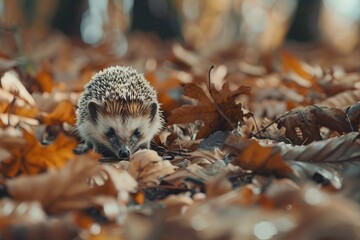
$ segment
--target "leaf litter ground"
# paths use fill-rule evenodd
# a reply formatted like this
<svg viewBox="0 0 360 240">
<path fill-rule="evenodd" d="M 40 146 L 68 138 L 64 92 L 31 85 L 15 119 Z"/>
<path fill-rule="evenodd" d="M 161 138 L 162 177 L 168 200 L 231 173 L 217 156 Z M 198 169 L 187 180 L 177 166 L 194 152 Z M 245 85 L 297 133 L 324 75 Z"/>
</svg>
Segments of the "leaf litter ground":
<svg viewBox="0 0 360 240">
<path fill-rule="evenodd" d="M 1 235 L 11 238 L 94 239 L 360 239 L 359 191 L 360 161 L 359 135 L 360 65 L 349 66 L 335 55 L 330 59 L 323 59 L 320 53 L 305 63 L 306 52 L 300 54 L 285 48 L 255 63 L 243 62 L 245 48 L 239 44 L 211 54 L 189 50 L 176 43 L 169 44 L 165 49 L 160 41 L 135 33 L 131 38 L 128 56 L 121 58 L 108 54 L 106 45 L 93 48 L 76 46 L 62 36 L 56 35 L 34 45 L 34 50 L 47 49 L 41 56 L 29 55 L 25 64 L 6 54 L 1 54 L 0 123 L 1 198 L 0 203 Z M 157 90 L 167 124 L 163 132 L 154 139 L 151 150 L 140 150 L 127 161 L 105 159 L 93 152 L 76 156 L 73 151 L 79 141 L 73 129 L 77 99 L 84 85 L 95 72 L 109 65 L 131 65 L 144 74 Z M 131 43 L 142 42 L 143 46 L 153 50 L 151 55 L 145 55 Z"/>
</svg>

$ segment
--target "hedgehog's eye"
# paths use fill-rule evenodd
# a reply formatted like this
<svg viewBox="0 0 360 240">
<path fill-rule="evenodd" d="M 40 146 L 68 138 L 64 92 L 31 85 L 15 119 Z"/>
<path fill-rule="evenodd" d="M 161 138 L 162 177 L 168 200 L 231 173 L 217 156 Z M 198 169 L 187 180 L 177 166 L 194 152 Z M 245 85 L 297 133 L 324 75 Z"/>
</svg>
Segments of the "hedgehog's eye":
<svg viewBox="0 0 360 240">
<path fill-rule="evenodd" d="M 139 129 L 135 129 L 134 133 L 133 134 L 134 137 L 139 138 L 141 135 L 141 133 Z"/>
<path fill-rule="evenodd" d="M 106 133 L 104 134 L 108 137 L 113 137 L 115 134 L 115 129 L 111 127 L 110 127 Z"/>
</svg>

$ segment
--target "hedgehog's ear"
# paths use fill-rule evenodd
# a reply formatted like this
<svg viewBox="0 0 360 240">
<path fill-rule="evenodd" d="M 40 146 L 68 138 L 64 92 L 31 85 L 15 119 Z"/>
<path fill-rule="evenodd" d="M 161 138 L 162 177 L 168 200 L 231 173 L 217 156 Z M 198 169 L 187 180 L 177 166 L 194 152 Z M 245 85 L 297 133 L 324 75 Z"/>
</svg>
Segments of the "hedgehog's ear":
<svg viewBox="0 0 360 240">
<path fill-rule="evenodd" d="M 152 103 L 150 106 L 150 121 L 154 121 L 153 120 L 156 114 L 158 109 L 157 110 L 157 105 L 156 103 Z"/>
<path fill-rule="evenodd" d="M 95 102 L 94 101 L 90 101 L 88 104 L 88 108 L 91 120 L 94 122 L 96 122 L 98 117 L 98 114 L 100 110 L 100 106 Z"/>
</svg>

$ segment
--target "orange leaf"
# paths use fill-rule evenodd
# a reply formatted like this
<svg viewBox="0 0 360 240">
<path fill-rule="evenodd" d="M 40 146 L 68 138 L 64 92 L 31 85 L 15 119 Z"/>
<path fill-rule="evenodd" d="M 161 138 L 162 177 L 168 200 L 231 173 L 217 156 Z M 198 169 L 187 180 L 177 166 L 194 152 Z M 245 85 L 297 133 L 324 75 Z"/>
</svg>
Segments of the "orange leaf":
<svg viewBox="0 0 360 240">
<path fill-rule="evenodd" d="M 286 51 L 282 51 L 281 55 L 283 71 L 288 72 L 292 71 L 299 75 L 301 77 L 307 80 L 311 81 L 313 78 L 313 76 L 311 74 L 304 70 L 302 66 L 300 61 L 288 52 Z"/>
<path fill-rule="evenodd" d="M 286 176 L 292 172 L 291 168 L 287 165 L 281 156 L 281 153 L 279 149 L 271 147 L 264 147 L 259 144 L 256 140 L 250 140 L 250 141 L 230 135 L 226 142 L 224 146 L 229 148 L 238 155 L 232 163 L 233 164 L 239 166 L 244 169 L 253 171 L 257 173 L 268 174 L 273 174 L 281 176 Z"/>
<path fill-rule="evenodd" d="M 52 74 L 49 71 L 46 66 L 35 76 L 35 79 L 39 86 L 41 91 L 44 92 L 48 92 L 48 93 L 52 92 L 52 91 L 54 87 L 54 83 Z"/>
<path fill-rule="evenodd" d="M 54 111 L 49 114 L 48 114 L 41 119 L 42 122 L 47 125 L 54 125 L 61 124 L 65 122 L 71 125 L 75 125 L 75 110 L 73 105 L 69 100 L 65 100 L 65 101 L 60 102 L 54 110 Z"/>
<path fill-rule="evenodd" d="M 77 143 L 78 142 L 74 139 L 67 137 L 62 133 L 60 133 L 54 143 L 45 146 L 40 144 L 34 135 L 24 130 L 23 129 L 24 138 L 27 143 L 25 147 L 20 149 L 18 146 L 9 147 L 7 150 L 12 154 L 12 158 L 8 159 L 9 160 L 3 162 L 0 167 L 1 172 L 7 176 L 13 177 L 19 174 L 37 174 L 45 171 L 49 168 L 59 168 L 63 166 L 68 160 L 74 157 L 73 150 Z"/>
</svg>

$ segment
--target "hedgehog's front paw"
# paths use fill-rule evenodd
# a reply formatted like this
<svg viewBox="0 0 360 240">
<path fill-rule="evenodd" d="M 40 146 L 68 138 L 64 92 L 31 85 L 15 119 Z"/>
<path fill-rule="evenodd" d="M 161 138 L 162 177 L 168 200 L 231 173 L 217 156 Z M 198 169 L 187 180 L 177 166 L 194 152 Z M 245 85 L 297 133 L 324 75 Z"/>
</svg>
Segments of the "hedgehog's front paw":
<svg viewBox="0 0 360 240">
<path fill-rule="evenodd" d="M 73 151 L 75 154 L 83 154 L 89 151 L 92 147 L 90 144 L 86 143 L 79 143 L 75 148 Z"/>
</svg>

